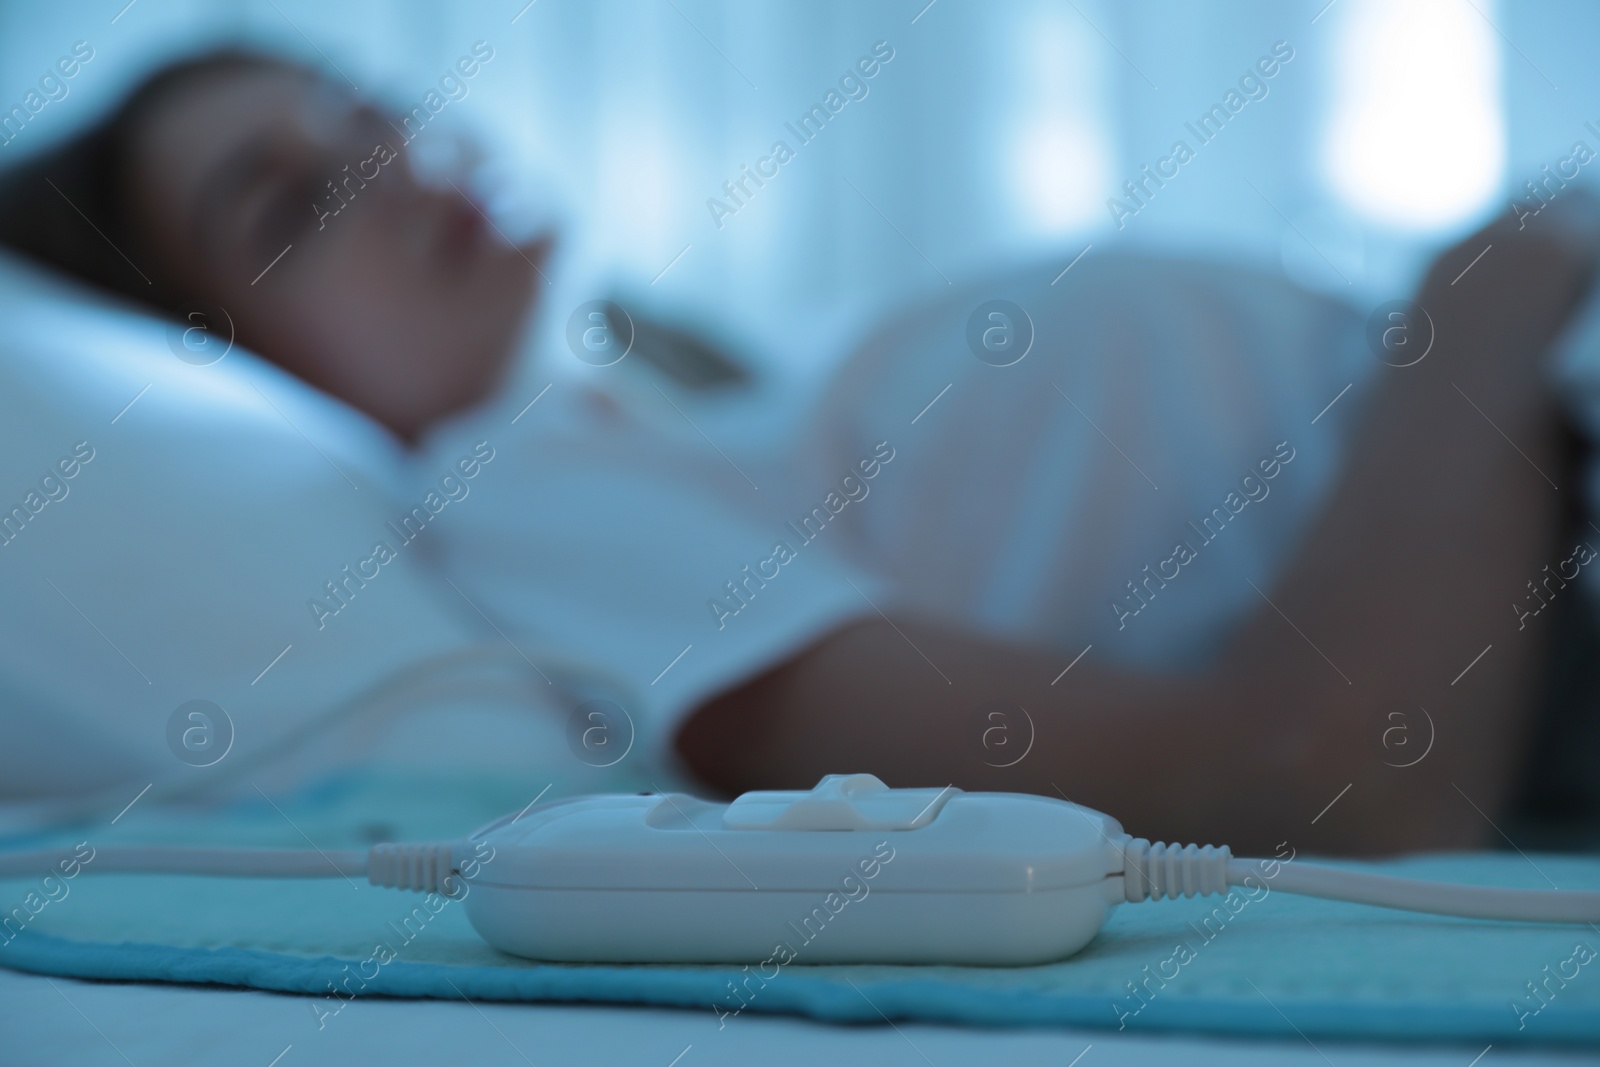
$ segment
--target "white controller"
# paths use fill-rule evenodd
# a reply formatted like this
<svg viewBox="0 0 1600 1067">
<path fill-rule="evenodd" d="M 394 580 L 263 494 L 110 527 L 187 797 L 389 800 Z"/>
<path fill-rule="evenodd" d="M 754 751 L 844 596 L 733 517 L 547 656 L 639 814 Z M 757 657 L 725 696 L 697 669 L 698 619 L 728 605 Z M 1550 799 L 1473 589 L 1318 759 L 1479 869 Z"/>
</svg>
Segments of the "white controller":
<svg viewBox="0 0 1600 1067">
<path fill-rule="evenodd" d="M 459 898 L 478 934 L 500 950 L 535 959 L 576 962 L 857 963 L 1028 965 L 1063 959 L 1089 944 L 1117 903 L 1241 892 L 1253 900 L 1275 890 L 1367 905 L 1474 919 L 1592 925 L 1600 922 L 1600 890 L 1535 890 L 1431 882 L 1293 861 L 1294 853 L 1271 860 L 1236 859 L 1226 846 L 1156 843 L 1128 836 L 1114 819 L 1084 807 L 1040 796 L 938 789 L 890 789 L 871 775 L 828 776 L 811 792 L 750 792 L 723 806 L 678 794 L 585 796 L 550 803 L 498 819 L 464 841 L 374 844 L 366 853 L 173 846 L 106 846 L 95 851 L 94 872 L 259 877 L 345 877 L 357 869 L 373 884 Z M 54 849 L 0 854 L 0 878 L 21 877 L 63 861 Z"/>
<path fill-rule="evenodd" d="M 810 792 L 753 792 L 721 805 L 680 794 L 586 796 L 555 802 L 492 822 L 471 837 L 479 859 L 463 903 L 472 924 L 486 941 L 509 954 L 549 961 L 620 962 L 745 962 L 1033 964 L 1069 957 L 1090 941 L 1123 895 L 1125 833 L 1116 821 L 1096 811 L 1047 797 L 941 789 L 891 789 L 869 774 L 829 776 Z"/>
</svg>

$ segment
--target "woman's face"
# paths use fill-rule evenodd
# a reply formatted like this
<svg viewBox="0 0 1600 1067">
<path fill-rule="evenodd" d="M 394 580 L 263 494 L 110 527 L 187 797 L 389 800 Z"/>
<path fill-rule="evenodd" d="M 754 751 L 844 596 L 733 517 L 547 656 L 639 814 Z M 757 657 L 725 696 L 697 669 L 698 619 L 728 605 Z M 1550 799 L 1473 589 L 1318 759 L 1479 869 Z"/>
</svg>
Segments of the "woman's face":
<svg viewBox="0 0 1600 1067">
<path fill-rule="evenodd" d="M 546 237 L 517 249 L 501 238 L 466 195 L 446 184 L 441 190 L 418 182 L 409 164 L 407 140 L 379 110 L 294 68 L 253 67 L 197 77 L 161 101 L 136 130 L 132 178 L 144 246 L 154 250 L 164 289 L 222 306 L 233 320 L 239 341 L 305 380 L 366 412 L 409 440 L 432 421 L 481 399 L 496 384 L 536 293 L 537 267 L 550 248 Z M 425 126 L 414 138 L 447 136 Z"/>
</svg>

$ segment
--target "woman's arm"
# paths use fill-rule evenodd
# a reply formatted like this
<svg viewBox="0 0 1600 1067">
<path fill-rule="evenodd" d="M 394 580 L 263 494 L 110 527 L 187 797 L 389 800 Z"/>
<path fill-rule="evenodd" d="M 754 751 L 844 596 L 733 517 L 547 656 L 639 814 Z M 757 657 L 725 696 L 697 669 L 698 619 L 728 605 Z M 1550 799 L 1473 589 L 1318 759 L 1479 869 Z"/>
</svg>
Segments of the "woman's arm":
<svg viewBox="0 0 1600 1067">
<path fill-rule="evenodd" d="M 1439 258 L 1417 296 L 1437 328 L 1433 349 L 1421 363 L 1384 372 L 1339 484 L 1310 536 L 1212 670 L 1184 675 L 1132 674 L 1081 663 L 1053 685 L 1065 663 L 1058 651 L 1001 644 L 911 619 L 869 621 L 837 631 L 789 661 L 704 705 L 679 735 L 678 750 L 698 776 L 724 790 L 808 786 L 825 773 L 869 771 L 897 785 L 953 784 L 963 788 L 1059 793 L 1114 815 L 1139 836 L 1266 849 L 1288 837 L 1320 851 L 1372 852 L 1475 844 L 1493 834 L 1485 819 L 1505 801 L 1525 741 L 1541 647 L 1536 625 L 1519 631 L 1511 606 L 1556 559 L 1560 493 L 1576 491 L 1558 467 L 1558 417 L 1541 381 L 1538 358 L 1587 288 L 1596 250 L 1592 224 L 1584 241 L 1573 240 L 1571 219 L 1595 214 L 1571 193 L 1571 205 L 1518 231 L 1509 221 L 1490 227 Z M 983 746 L 984 708 L 1000 700 L 1028 710 L 1038 732 L 1032 752 L 1010 768 Z M 1403 720 L 1416 744 L 1386 753 L 1381 738 Z M 1427 740 L 1421 707 L 1432 717 L 1438 736 L 1426 759 L 1404 768 Z M 1009 728 L 1021 743 L 1027 729 L 1016 715 Z"/>
</svg>

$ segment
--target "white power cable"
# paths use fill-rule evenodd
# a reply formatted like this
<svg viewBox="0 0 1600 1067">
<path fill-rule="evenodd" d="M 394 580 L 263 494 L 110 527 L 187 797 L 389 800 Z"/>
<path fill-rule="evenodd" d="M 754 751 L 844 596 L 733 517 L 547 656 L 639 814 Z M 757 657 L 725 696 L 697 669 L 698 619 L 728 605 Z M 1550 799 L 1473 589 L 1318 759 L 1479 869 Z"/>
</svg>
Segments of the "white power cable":
<svg viewBox="0 0 1600 1067">
<path fill-rule="evenodd" d="M 1219 894 L 1227 891 L 1231 853 L 1227 846 L 1203 846 L 1154 843 L 1142 838 L 1125 838 L 1121 845 L 1124 858 L 1124 898 L 1130 902 Z"/>
<path fill-rule="evenodd" d="M 267 878 L 307 878 L 364 875 L 368 866 L 365 852 L 177 846 L 103 846 L 91 849 L 87 858 L 61 850 L 40 850 L 0 854 L 0 877 L 26 877 L 54 873 L 55 866 L 63 860 L 76 859 L 82 871 L 98 873 L 138 873 Z"/>
<path fill-rule="evenodd" d="M 136 873 L 251 878 L 305 878 L 364 877 L 373 885 L 450 895 L 453 890 L 447 880 L 461 872 L 454 856 L 472 854 L 472 843 L 379 844 L 368 850 L 266 849 L 179 846 L 104 846 L 92 849 L 88 856 L 52 849 L 0 854 L 0 878 L 37 877 L 54 874 L 59 864 L 71 859 L 82 873 Z"/>
<path fill-rule="evenodd" d="M 1283 860 L 1237 859 L 1226 846 L 1177 845 L 1130 838 L 1123 842 L 1125 899 L 1133 902 L 1225 893 L 1229 886 L 1259 887 L 1270 883 L 1271 888 L 1292 894 L 1439 915 L 1507 921 L 1600 924 L 1600 891 L 1534 890 L 1454 884 L 1396 877 Z M 1277 869 L 1270 877 L 1262 872 L 1270 864 Z"/>
<path fill-rule="evenodd" d="M 1600 923 L 1600 891 L 1536 890 L 1454 884 L 1396 877 L 1293 862 L 1280 865 L 1271 886 L 1287 893 L 1402 910 L 1469 918 L 1554 923 Z M 1228 864 L 1229 884 L 1240 885 L 1251 875 L 1258 884 L 1264 880 L 1254 860 L 1231 860 Z"/>
</svg>

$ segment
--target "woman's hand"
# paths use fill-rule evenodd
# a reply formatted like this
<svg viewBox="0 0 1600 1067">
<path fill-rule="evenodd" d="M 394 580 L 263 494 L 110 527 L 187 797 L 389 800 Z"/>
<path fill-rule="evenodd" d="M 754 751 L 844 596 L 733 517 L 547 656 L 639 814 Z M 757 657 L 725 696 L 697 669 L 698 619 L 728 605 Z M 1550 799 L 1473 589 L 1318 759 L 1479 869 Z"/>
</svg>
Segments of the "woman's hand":
<svg viewBox="0 0 1600 1067">
<path fill-rule="evenodd" d="M 1506 386 L 1521 382 L 1538 385 L 1536 358 L 1557 336 L 1594 283 L 1600 260 L 1600 198 L 1583 189 L 1564 190 L 1536 214 L 1504 213 L 1487 226 L 1441 254 L 1431 266 L 1416 299 L 1428 312 L 1446 352 L 1471 341 L 1473 349 L 1498 353 L 1503 357 L 1482 368 Z"/>
</svg>

